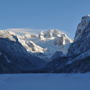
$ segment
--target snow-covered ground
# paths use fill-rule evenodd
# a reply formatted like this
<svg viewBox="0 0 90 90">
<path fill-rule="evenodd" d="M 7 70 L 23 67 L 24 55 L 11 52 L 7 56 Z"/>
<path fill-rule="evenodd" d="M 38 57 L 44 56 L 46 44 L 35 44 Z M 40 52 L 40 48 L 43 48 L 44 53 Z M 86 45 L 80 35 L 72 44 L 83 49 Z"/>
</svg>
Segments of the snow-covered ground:
<svg viewBox="0 0 90 90">
<path fill-rule="evenodd" d="M 86 73 L 88 74 L 16 74 L 18 75 L 12 74 L 7 74 L 5 75 L 1 74 L 0 77 L 0 90 L 90 90 L 90 73 Z"/>
</svg>

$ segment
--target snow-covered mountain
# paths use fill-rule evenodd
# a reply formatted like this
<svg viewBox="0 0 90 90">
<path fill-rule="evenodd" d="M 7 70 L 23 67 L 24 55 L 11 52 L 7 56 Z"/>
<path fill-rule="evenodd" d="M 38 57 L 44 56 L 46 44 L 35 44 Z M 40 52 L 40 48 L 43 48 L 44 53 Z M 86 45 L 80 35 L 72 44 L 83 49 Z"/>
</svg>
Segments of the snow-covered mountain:
<svg viewBox="0 0 90 90">
<path fill-rule="evenodd" d="M 48 61 L 52 59 L 49 59 L 57 52 L 61 52 L 66 55 L 69 47 L 70 45 L 73 41 L 64 33 L 59 30 L 55 29 L 51 29 L 46 31 L 42 31 L 39 33 L 33 33 L 29 31 L 22 30 L 16 29 L 12 30 L 14 29 L 9 29 L 11 30 L 7 30 L 10 34 L 15 35 L 18 39 L 18 40 L 22 45 L 23 46 L 25 47 L 28 52 L 35 56 L 41 57 L 40 58 Z"/>
</svg>

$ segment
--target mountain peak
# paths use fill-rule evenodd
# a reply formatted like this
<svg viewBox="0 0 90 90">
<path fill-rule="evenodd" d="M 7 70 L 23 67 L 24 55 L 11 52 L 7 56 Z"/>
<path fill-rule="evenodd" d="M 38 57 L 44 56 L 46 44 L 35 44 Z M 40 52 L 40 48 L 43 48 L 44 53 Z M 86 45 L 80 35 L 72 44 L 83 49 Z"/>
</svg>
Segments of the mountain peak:
<svg viewBox="0 0 90 90">
<path fill-rule="evenodd" d="M 88 16 L 83 16 L 81 19 L 81 21 L 78 25 L 75 37 L 75 41 L 80 38 L 82 34 L 88 26 L 90 22 L 90 15 L 86 15 Z"/>
<path fill-rule="evenodd" d="M 64 37 L 67 38 L 72 42 L 72 40 L 63 32 L 57 29 L 48 29 L 50 30 L 40 32 L 39 35 L 40 40 L 51 40 L 55 39 L 59 37 L 60 38 Z"/>
</svg>

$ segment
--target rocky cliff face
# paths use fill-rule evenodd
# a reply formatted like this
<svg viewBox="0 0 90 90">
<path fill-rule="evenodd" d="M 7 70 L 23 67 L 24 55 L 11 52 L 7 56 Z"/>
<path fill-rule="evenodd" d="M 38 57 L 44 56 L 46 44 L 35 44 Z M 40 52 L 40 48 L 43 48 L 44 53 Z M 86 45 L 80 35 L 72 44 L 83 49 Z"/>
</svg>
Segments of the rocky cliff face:
<svg viewBox="0 0 90 90">
<path fill-rule="evenodd" d="M 90 72 L 90 16 L 88 15 L 83 17 L 82 17 L 81 21 L 78 25 L 76 33 L 74 40 L 74 41 L 71 45 L 68 51 L 68 52 L 67 56 L 60 57 L 55 59 L 47 65 L 48 69 L 47 72 L 49 69 L 52 73 L 53 72 L 61 73 L 59 72 L 64 73 L 70 73 L 83 72 L 81 73 L 86 72 Z"/>
<path fill-rule="evenodd" d="M 77 28 L 76 34 L 74 39 L 75 41 L 74 42 L 69 49 L 68 55 L 75 55 L 75 56 L 83 53 L 89 50 L 90 48 L 90 16 L 85 16 L 83 17 L 82 18 L 82 19 L 80 23 Z"/>
<path fill-rule="evenodd" d="M 89 72 L 90 71 L 89 67 L 90 69 L 90 16 L 88 15 L 83 17 L 82 17 L 81 21 L 77 28 L 76 34 L 74 39 L 74 43 L 70 46 L 68 53 L 69 54 L 67 55 L 72 57 L 70 64 L 69 64 L 65 67 L 69 69 L 66 69 L 66 71 L 73 72 Z M 64 69 L 65 71 L 65 68 Z"/>
</svg>

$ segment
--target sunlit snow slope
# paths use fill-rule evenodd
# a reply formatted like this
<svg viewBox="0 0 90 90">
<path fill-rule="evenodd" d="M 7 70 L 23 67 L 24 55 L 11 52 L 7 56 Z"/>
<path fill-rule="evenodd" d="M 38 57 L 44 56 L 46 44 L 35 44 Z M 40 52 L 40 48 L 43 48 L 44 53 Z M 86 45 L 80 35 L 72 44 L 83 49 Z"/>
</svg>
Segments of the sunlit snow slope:
<svg viewBox="0 0 90 90">
<path fill-rule="evenodd" d="M 14 35 L 18 37 L 19 42 L 25 47 L 27 51 L 31 53 L 31 54 L 39 57 L 48 61 L 49 61 L 52 56 L 57 52 L 61 52 L 66 55 L 70 44 L 72 43 L 72 40 L 64 33 L 59 30 L 56 29 L 44 30 L 45 31 L 41 30 L 41 32 L 37 32 L 39 33 L 32 31 L 34 30 L 25 29 L 27 30 L 23 29 L 9 29 L 4 31 L 8 31 L 9 33 Z"/>
</svg>

